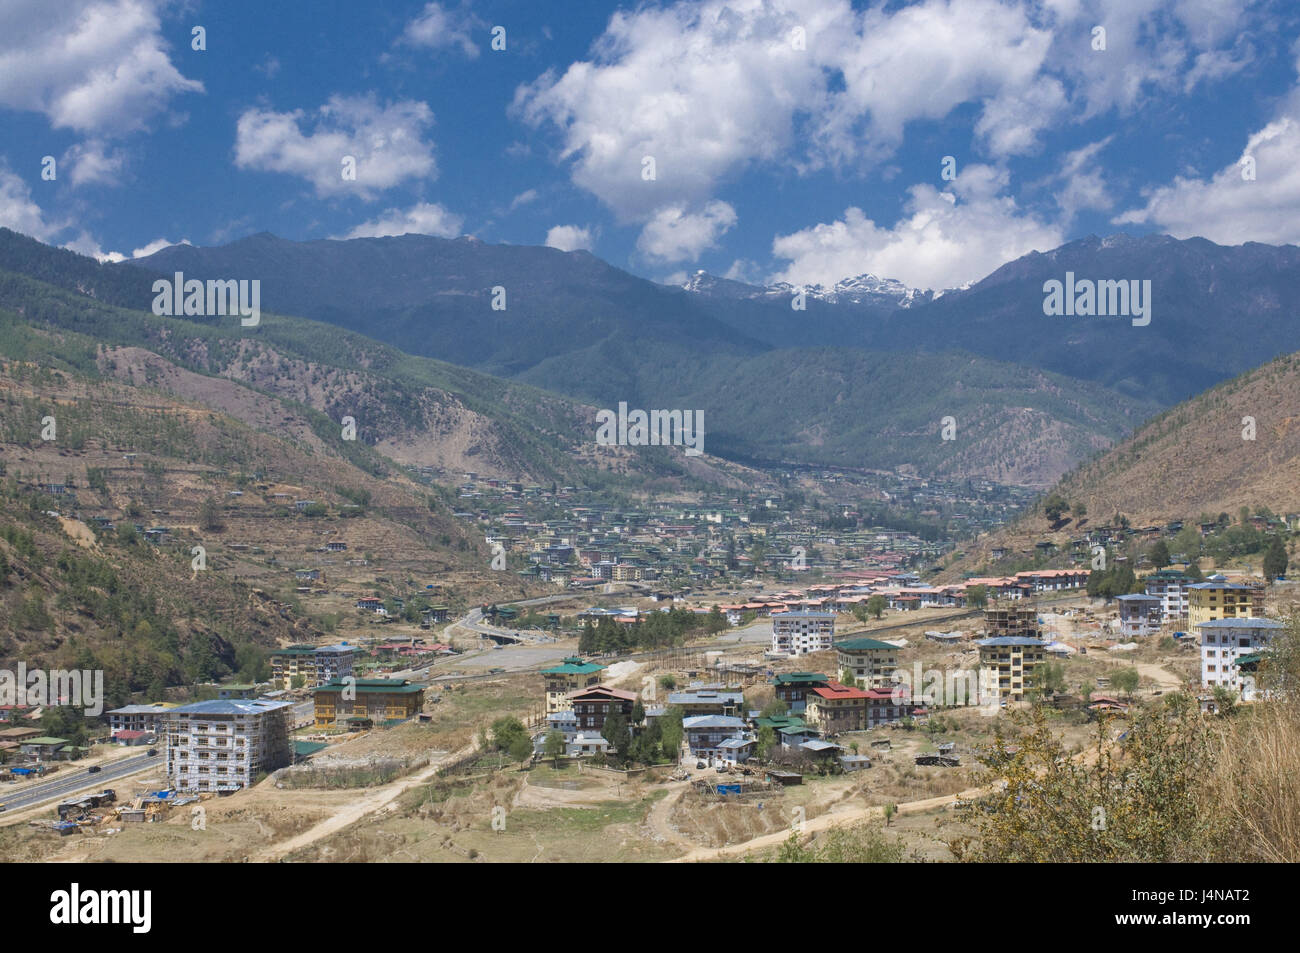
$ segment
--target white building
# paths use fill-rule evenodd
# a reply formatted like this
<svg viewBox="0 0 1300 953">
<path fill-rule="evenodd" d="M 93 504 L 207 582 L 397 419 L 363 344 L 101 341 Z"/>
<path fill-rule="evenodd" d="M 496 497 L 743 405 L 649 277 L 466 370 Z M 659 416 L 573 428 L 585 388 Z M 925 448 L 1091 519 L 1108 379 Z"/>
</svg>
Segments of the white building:
<svg viewBox="0 0 1300 953">
<path fill-rule="evenodd" d="M 1162 618 L 1169 621 L 1186 620 L 1188 616 L 1189 604 L 1189 588 L 1193 580 L 1181 572 L 1174 570 L 1162 570 L 1145 577 L 1145 594 L 1161 599 Z"/>
<path fill-rule="evenodd" d="M 220 700 L 200 702 L 171 709 L 165 715 L 167 772 L 170 783 L 178 792 L 231 791 L 248 786 L 261 774 L 292 763 L 292 745 L 289 734 L 292 703 L 284 701 L 254 700 Z"/>
<path fill-rule="evenodd" d="M 1153 635 L 1160 631 L 1164 617 L 1161 598 L 1153 595 L 1139 594 L 1118 595 L 1120 634 L 1125 637 L 1141 637 Z"/>
<path fill-rule="evenodd" d="M 739 717 L 715 715 L 702 715 L 684 718 L 682 722 L 685 739 L 692 757 L 710 760 L 717 758 L 734 762 L 748 756 L 749 746 L 744 745 L 721 747 L 728 740 L 750 741 L 750 735 L 745 721 Z"/>
<path fill-rule="evenodd" d="M 1202 686 L 1208 688 L 1220 686 L 1232 689 L 1245 701 L 1255 700 L 1254 677 L 1244 677 L 1235 664 L 1238 657 L 1256 654 L 1267 647 L 1284 626 L 1277 620 L 1257 618 L 1229 618 L 1206 621 L 1195 625 L 1200 638 Z"/>
<path fill-rule="evenodd" d="M 771 618 L 773 629 L 771 650 L 773 654 L 796 656 L 832 648 L 835 614 L 801 610 L 773 614 Z"/>
<path fill-rule="evenodd" d="M 129 705 L 106 712 L 110 728 L 110 737 L 116 737 L 121 731 L 141 731 L 149 733 L 158 733 L 162 718 L 168 712 L 173 710 L 175 706 L 164 703 Z"/>
</svg>

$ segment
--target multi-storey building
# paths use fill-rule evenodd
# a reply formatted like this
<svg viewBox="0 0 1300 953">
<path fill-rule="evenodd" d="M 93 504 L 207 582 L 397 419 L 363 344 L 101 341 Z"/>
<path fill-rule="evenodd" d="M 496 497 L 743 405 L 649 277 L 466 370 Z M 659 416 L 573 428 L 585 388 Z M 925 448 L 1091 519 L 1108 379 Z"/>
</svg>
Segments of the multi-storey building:
<svg viewBox="0 0 1300 953">
<path fill-rule="evenodd" d="M 827 685 L 829 681 L 826 675 L 819 673 L 799 672 L 777 674 L 772 680 L 776 697 L 784 701 L 790 711 L 795 712 L 805 710 L 807 693 L 815 688 Z"/>
<path fill-rule="evenodd" d="M 993 698 L 1018 701 L 1023 700 L 1026 693 L 1035 687 L 1036 668 L 1043 662 L 1044 654 L 1043 650 L 1047 643 L 1040 639 L 1023 636 L 998 636 L 977 641 L 980 657 L 981 675 L 980 686 L 987 686 Z"/>
<path fill-rule="evenodd" d="M 1152 635 L 1160 631 L 1163 621 L 1162 601 L 1158 596 L 1142 594 L 1125 594 L 1117 597 L 1119 609 L 1120 634 L 1125 637 L 1138 637 Z"/>
<path fill-rule="evenodd" d="M 1189 608 L 1188 621 L 1194 627 L 1204 622 L 1219 619 L 1259 618 L 1263 616 L 1264 589 L 1262 585 L 1247 583 L 1230 583 L 1222 575 L 1215 575 L 1201 583 L 1192 584 L 1189 588 Z"/>
<path fill-rule="evenodd" d="M 326 727 L 351 719 L 364 719 L 373 724 L 412 718 L 423 709 L 425 687 L 403 679 L 334 679 L 314 689 L 313 693 L 315 726 Z"/>
<path fill-rule="evenodd" d="M 743 704 L 743 693 L 739 691 L 731 691 L 712 689 L 693 689 L 684 691 L 670 693 L 667 705 L 682 708 L 683 717 L 715 714 L 733 716 L 739 714 Z"/>
<path fill-rule="evenodd" d="M 1161 609 L 1163 618 L 1168 621 L 1187 620 L 1189 610 L 1189 589 L 1193 581 L 1185 574 L 1176 570 L 1161 570 L 1151 574 L 1145 578 L 1145 590 L 1147 595 L 1156 597 L 1161 600 Z"/>
<path fill-rule="evenodd" d="M 772 653 L 777 655 L 796 656 L 832 648 L 835 614 L 803 610 L 772 613 Z"/>
<path fill-rule="evenodd" d="M 579 690 L 570 695 L 570 705 L 577 720 L 577 726 L 582 732 L 600 734 L 608 718 L 617 713 L 630 723 L 632 713 L 637 697 L 636 693 L 613 689 L 603 685 L 597 685 L 592 687 Z"/>
<path fill-rule="evenodd" d="M 562 659 L 561 664 L 541 671 L 545 686 L 547 714 L 571 709 L 570 694 L 578 690 L 589 687 L 598 683 L 605 666 L 595 663 L 584 662 L 581 657 L 573 656 Z"/>
<path fill-rule="evenodd" d="M 294 677 L 303 676 L 303 687 L 312 688 L 353 674 L 354 647 L 344 644 L 327 646 L 294 645 L 271 652 L 272 682 L 285 689 L 293 688 Z"/>
<path fill-rule="evenodd" d="M 844 731 L 856 731 L 865 729 L 870 695 L 866 690 L 854 688 L 833 681 L 828 684 L 811 690 L 808 695 L 805 716 L 808 723 L 817 727 L 825 734 L 832 734 Z"/>
<path fill-rule="evenodd" d="M 285 701 L 253 700 L 213 700 L 173 708 L 164 715 L 167 772 L 170 783 L 178 792 L 231 791 L 251 785 L 260 774 L 288 765 L 293 760 L 290 735 L 292 703 Z"/>
<path fill-rule="evenodd" d="M 683 731 L 688 748 L 692 757 L 709 759 L 718 758 L 732 760 L 734 755 L 730 746 L 723 748 L 723 743 L 733 739 L 740 741 L 750 740 L 750 734 L 744 720 L 738 717 L 714 715 L 702 715 L 683 718 Z"/>
<path fill-rule="evenodd" d="M 866 688 L 880 688 L 893 684 L 898 666 L 898 647 L 886 642 L 864 637 L 835 642 L 838 664 L 842 678 L 851 676 Z"/>
<path fill-rule="evenodd" d="M 985 609 L 985 628 L 989 637 L 1015 636 L 1035 638 L 1041 635 L 1036 606 L 1029 604 L 1014 605 L 999 603 L 992 603 Z"/>
<path fill-rule="evenodd" d="M 1201 684 L 1208 689 L 1220 686 L 1234 690 L 1246 701 L 1255 700 L 1254 677 L 1244 677 L 1237 664 L 1240 658 L 1254 656 L 1267 647 L 1284 627 L 1281 621 L 1259 618 L 1230 618 L 1209 620 L 1196 624 L 1201 646 Z"/>
<path fill-rule="evenodd" d="M 150 704 L 129 705 L 105 713 L 110 725 L 110 737 L 116 737 L 121 731 L 138 731 L 157 734 L 161 729 L 163 716 L 177 706 L 169 703 L 154 703 Z"/>
</svg>

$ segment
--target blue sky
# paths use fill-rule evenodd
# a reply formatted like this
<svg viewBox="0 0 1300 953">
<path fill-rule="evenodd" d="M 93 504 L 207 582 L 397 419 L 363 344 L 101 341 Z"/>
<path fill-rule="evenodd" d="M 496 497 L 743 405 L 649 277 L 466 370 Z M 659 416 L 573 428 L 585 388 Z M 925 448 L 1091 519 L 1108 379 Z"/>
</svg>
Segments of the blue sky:
<svg viewBox="0 0 1300 953">
<path fill-rule="evenodd" d="M 679 280 L 696 268 L 755 282 L 831 283 L 866 271 L 935 289 L 976 280 L 1006 260 L 1092 233 L 1159 231 L 1228 243 L 1300 243 L 1300 14 L 1293 3 L 1234 0 L 927 0 L 917 3 L 851 3 L 846 0 L 710 0 L 650 4 L 168 2 L 164 0 L 8 0 L 0 10 L 0 225 L 103 258 L 128 257 L 167 243 L 219 244 L 264 230 L 298 240 L 416 232 L 589 250 L 612 263 L 656 280 Z M 356 180 L 342 177 L 343 157 L 356 158 Z M 194 26 L 205 28 L 206 50 L 192 49 Z M 505 50 L 492 50 L 493 28 L 504 27 Z M 45 156 L 55 157 L 55 179 L 41 178 Z M 944 156 L 955 159 L 956 178 L 942 177 Z M 1242 159 L 1254 160 L 1254 179 L 1242 175 Z"/>
</svg>

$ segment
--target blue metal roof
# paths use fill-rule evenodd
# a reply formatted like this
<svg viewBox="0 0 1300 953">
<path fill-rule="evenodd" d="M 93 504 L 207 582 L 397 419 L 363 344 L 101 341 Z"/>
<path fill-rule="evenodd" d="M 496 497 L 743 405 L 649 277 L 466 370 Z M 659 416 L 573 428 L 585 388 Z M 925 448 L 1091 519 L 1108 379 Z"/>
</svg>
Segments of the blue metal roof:
<svg viewBox="0 0 1300 953">
<path fill-rule="evenodd" d="M 1262 629 L 1280 629 L 1284 627 L 1282 622 L 1273 619 L 1257 618 L 1228 618 L 1224 619 L 1210 620 L 1196 624 L 1196 628 L 1239 628 Z"/>
<path fill-rule="evenodd" d="M 1002 646 L 1045 646 L 1049 643 L 1042 640 L 1024 636 L 1001 636 L 976 641 L 976 645 L 993 647 Z"/>
</svg>

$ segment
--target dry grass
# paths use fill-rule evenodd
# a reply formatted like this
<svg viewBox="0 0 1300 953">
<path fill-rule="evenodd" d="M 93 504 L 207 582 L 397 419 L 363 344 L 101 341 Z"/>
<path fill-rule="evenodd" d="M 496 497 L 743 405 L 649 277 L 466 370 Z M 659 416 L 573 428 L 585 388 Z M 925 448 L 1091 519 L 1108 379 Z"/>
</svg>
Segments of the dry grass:
<svg viewBox="0 0 1300 953">
<path fill-rule="evenodd" d="M 1214 810 L 1222 820 L 1225 842 L 1220 849 L 1224 861 L 1297 863 L 1300 859 L 1300 699 L 1291 701 L 1253 705 L 1233 717 L 1221 737 L 1215 770 L 1205 784 L 1205 811 Z"/>
</svg>

